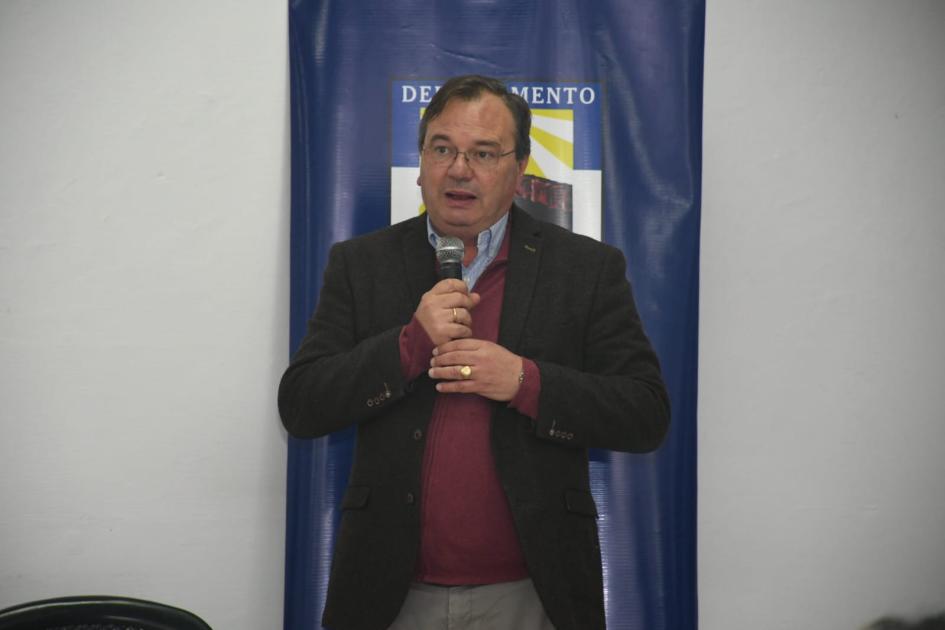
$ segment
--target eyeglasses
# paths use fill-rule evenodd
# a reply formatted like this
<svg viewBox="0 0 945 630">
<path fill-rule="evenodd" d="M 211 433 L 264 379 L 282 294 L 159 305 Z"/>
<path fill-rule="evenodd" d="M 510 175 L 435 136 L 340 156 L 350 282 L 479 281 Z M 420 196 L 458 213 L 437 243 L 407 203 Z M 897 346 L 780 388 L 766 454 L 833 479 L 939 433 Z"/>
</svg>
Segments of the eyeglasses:
<svg viewBox="0 0 945 630">
<path fill-rule="evenodd" d="M 469 166 L 482 170 L 494 170 L 498 166 L 500 158 L 515 153 L 515 149 L 502 153 L 493 149 L 477 149 L 469 151 L 460 151 L 454 146 L 443 144 L 435 144 L 424 148 L 423 151 L 435 166 L 443 166 L 452 165 L 458 155 L 463 155 Z"/>
</svg>

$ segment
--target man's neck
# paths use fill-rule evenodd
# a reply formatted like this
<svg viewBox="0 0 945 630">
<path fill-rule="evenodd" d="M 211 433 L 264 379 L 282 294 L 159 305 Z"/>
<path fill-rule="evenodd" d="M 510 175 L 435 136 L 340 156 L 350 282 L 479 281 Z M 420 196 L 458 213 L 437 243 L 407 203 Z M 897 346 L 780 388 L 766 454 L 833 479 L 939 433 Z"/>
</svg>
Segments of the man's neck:
<svg viewBox="0 0 945 630">
<path fill-rule="evenodd" d="M 475 258 L 478 252 L 477 243 L 476 238 L 471 241 L 464 241 L 464 255 L 462 264 L 468 267 Z"/>
<path fill-rule="evenodd" d="M 427 217 L 428 223 L 428 227 L 436 237 L 449 236 L 454 236 L 461 239 L 464 245 L 464 254 L 462 263 L 464 268 L 469 267 L 480 253 L 479 250 L 480 241 L 486 232 L 496 232 L 496 226 L 503 222 L 507 223 L 509 219 L 509 212 L 496 219 L 496 222 L 475 234 L 471 235 L 464 233 L 462 235 L 454 233 L 449 230 L 442 230 L 435 226 L 429 215 Z M 485 243 L 492 243 L 493 238 L 485 239 Z M 500 232 L 504 233 L 504 229 Z M 501 237 L 497 240 L 501 241 Z M 492 248 L 490 245 L 490 252 Z"/>
</svg>

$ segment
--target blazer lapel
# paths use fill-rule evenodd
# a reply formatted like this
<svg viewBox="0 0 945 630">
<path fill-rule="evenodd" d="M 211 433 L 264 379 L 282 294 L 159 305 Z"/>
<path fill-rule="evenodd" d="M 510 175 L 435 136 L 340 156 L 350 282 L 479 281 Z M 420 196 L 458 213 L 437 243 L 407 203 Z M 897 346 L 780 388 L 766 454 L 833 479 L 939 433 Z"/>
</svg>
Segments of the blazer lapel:
<svg viewBox="0 0 945 630">
<path fill-rule="evenodd" d="M 406 225 L 402 241 L 402 245 L 406 284 L 410 308 L 416 308 L 423 294 L 431 288 L 437 281 L 434 250 L 429 244 L 426 226 L 426 216 L 422 215 L 413 219 Z"/>
<path fill-rule="evenodd" d="M 509 225 L 510 233 L 509 262 L 507 270 L 498 340 L 499 344 L 514 351 L 520 343 L 535 287 L 542 254 L 541 225 L 524 211 L 513 205 Z M 435 266 L 435 253 L 428 241 L 425 216 L 421 215 L 405 225 L 402 244 L 408 298 L 411 307 L 415 308 L 423 294 L 437 282 Z"/>
<path fill-rule="evenodd" d="M 498 343 L 514 352 L 520 343 L 535 287 L 542 254 L 541 225 L 524 211 L 514 206 L 511 211 L 509 227 L 512 231 L 510 236 L 509 257 L 500 323 Z"/>
</svg>

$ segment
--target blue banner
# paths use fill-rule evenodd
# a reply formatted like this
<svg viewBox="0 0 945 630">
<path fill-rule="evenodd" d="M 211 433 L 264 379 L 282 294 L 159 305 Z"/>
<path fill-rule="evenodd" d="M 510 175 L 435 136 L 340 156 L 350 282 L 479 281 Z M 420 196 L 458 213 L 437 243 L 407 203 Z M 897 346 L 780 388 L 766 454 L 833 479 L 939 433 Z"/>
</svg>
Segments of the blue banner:
<svg viewBox="0 0 945 630">
<path fill-rule="evenodd" d="M 329 248 L 334 242 L 374 230 L 423 211 L 416 179 L 419 160 L 416 137 L 420 115 L 438 86 L 452 75 L 474 73 L 498 77 L 526 99 L 534 111 L 533 154 L 516 202 L 536 215 L 612 244 L 623 250 L 641 318 L 660 359 L 672 402 L 672 425 L 666 442 L 658 452 L 642 456 L 598 450 L 591 454 L 592 489 L 599 508 L 608 627 L 613 629 L 688 630 L 696 629 L 696 398 L 704 3 L 690 0 L 567 0 L 435 3 L 400 0 L 352 2 L 290 1 L 290 45 L 292 150 L 291 350 L 298 346 L 316 302 Z M 347 431 L 316 440 L 290 439 L 287 496 L 285 629 L 318 629 L 327 586 L 334 532 L 351 461 L 354 432 Z"/>
</svg>

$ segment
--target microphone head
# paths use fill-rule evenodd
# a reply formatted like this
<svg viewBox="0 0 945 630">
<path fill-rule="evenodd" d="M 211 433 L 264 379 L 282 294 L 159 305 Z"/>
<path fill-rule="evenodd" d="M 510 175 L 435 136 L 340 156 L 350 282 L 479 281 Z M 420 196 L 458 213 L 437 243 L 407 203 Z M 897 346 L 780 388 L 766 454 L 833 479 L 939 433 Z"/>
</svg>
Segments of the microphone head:
<svg viewBox="0 0 945 630">
<path fill-rule="evenodd" d="M 449 264 L 461 264 L 464 256 L 464 246 L 463 242 L 460 238 L 449 236 L 445 236 L 437 238 L 436 247 L 436 256 L 440 265 Z"/>
</svg>

